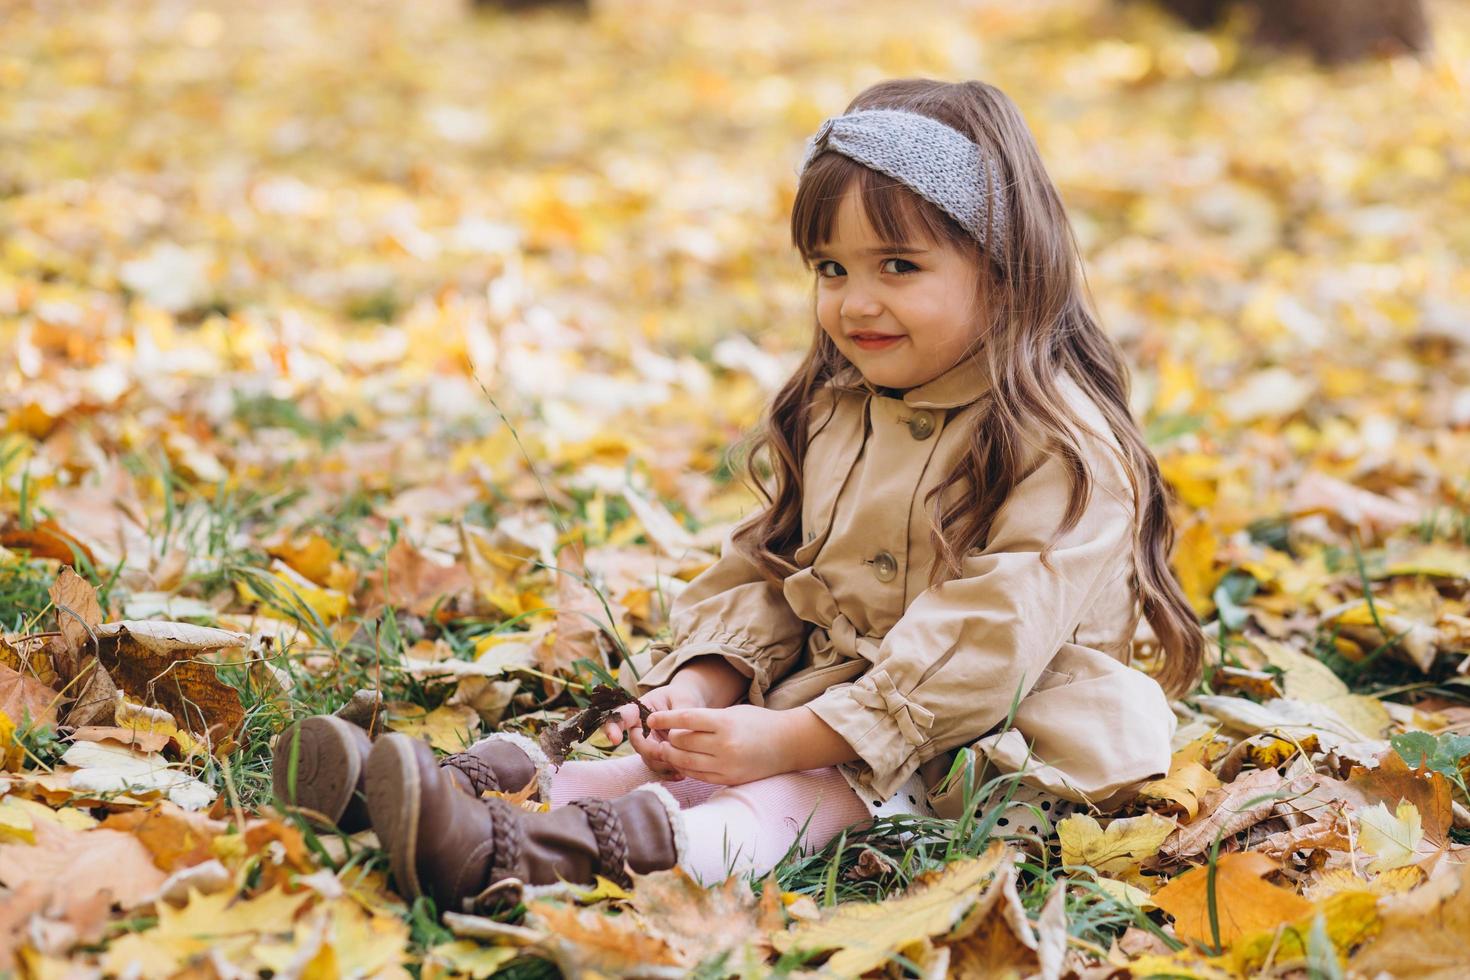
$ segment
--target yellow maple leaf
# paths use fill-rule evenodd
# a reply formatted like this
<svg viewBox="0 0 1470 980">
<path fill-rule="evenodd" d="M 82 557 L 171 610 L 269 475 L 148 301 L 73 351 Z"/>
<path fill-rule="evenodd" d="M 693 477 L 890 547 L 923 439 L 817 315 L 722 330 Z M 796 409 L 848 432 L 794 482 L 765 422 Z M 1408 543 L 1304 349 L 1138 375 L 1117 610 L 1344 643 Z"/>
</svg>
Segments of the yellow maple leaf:
<svg viewBox="0 0 1470 980">
<path fill-rule="evenodd" d="M 1367 866 L 1367 870 L 1375 872 L 1386 871 L 1407 866 L 1415 862 L 1419 856 L 1415 851 L 1424 838 L 1421 815 L 1414 803 L 1402 799 L 1392 814 L 1383 802 L 1361 810 L 1357 814 L 1360 827 L 1360 841 L 1364 849 L 1376 857 Z"/>
<path fill-rule="evenodd" d="M 1058 821 L 1057 831 L 1062 847 L 1063 866 L 1089 866 L 1099 873 L 1136 885 L 1143 884 L 1139 871 L 1142 861 L 1156 854 L 1163 841 L 1178 827 L 1175 820 L 1157 814 L 1147 813 L 1139 816 L 1112 820 L 1105 831 L 1091 815 L 1075 814 Z"/>
<path fill-rule="evenodd" d="M 387 725 L 389 729 L 425 739 L 436 748 L 451 753 L 460 751 L 472 743 L 480 724 L 479 716 L 473 707 L 462 704 L 454 705 L 448 704 L 429 710 L 410 702 L 398 701 L 386 704 L 388 714 Z"/>
<path fill-rule="evenodd" d="M 452 977 L 469 977 L 479 980 L 493 976 L 503 965 L 520 954 L 520 950 L 510 946 L 485 946 L 469 940 L 458 940 L 430 947 L 425 958 L 423 976 L 427 980 Z"/>
</svg>

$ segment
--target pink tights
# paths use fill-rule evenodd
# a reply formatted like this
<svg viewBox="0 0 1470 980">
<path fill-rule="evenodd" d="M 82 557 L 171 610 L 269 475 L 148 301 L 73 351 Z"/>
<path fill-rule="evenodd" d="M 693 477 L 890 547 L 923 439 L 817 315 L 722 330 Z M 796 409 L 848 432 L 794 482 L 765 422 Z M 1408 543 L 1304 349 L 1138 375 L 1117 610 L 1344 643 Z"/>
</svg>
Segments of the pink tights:
<svg viewBox="0 0 1470 980">
<path fill-rule="evenodd" d="M 836 769 L 831 767 L 783 774 L 737 786 L 719 786 L 690 778 L 661 782 L 682 808 L 689 847 L 683 865 L 689 873 L 707 885 L 720 882 L 733 873 L 763 875 L 774 867 L 800 838 L 804 852 L 819 850 L 844 829 L 869 819 L 869 812 Z M 554 772 L 550 804 L 556 807 L 581 797 L 612 799 L 659 778 L 636 754 L 601 760 L 569 761 Z"/>
</svg>

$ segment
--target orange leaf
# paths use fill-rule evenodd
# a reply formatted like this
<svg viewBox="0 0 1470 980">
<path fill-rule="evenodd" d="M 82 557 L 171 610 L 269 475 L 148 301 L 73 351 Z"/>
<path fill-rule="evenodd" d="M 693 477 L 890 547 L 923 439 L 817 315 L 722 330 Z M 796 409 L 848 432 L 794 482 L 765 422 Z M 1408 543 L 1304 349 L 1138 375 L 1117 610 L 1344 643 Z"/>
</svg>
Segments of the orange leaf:
<svg viewBox="0 0 1470 980">
<path fill-rule="evenodd" d="M 1263 876 L 1279 868 L 1276 862 L 1259 853 L 1244 852 L 1221 855 L 1217 863 L 1214 885 L 1216 906 L 1221 943 L 1227 946 L 1243 935 L 1269 929 L 1311 913 L 1312 904 L 1295 893 L 1265 881 Z M 1209 876 L 1207 867 L 1197 867 L 1178 877 L 1153 895 L 1153 901 L 1175 919 L 1176 935 L 1204 944 L 1213 944 L 1209 915 Z"/>
</svg>

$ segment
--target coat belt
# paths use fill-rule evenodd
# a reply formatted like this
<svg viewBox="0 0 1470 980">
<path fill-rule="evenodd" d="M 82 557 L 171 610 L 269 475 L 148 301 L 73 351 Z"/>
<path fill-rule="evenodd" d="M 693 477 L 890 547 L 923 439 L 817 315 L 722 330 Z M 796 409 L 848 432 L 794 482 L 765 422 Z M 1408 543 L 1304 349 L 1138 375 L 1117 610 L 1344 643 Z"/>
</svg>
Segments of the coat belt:
<svg viewBox="0 0 1470 980">
<path fill-rule="evenodd" d="M 901 694 L 886 670 L 878 666 L 882 639 L 859 634 L 849 618 L 839 610 L 830 589 L 810 566 L 788 577 L 783 584 L 784 595 L 796 615 L 815 626 L 809 639 L 809 647 L 815 666 L 862 658 L 869 664 L 864 674 L 849 689 L 850 696 L 866 707 L 882 711 L 893 719 L 905 739 L 913 745 L 921 745 L 927 738 L 926 733 L 936 718 L 931 711 Z"/>
</svg>

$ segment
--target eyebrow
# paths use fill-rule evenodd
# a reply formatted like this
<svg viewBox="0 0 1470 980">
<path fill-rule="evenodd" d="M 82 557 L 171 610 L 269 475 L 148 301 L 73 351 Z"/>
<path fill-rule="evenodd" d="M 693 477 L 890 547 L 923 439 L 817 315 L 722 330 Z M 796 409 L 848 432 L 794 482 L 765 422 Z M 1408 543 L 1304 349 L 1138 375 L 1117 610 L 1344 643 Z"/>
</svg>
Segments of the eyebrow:
<svg viewBox="0 0 1470 980">
<path fill-rule="evenodd" d="M 869 255 L 903 253 L 908 254 L 926 254 L 929 250 L 903 243 L 859 250 L 859 254 Z M 811 258 L 828 258 L 827 252 L 815 251 L 811 254 Z"/>
</svg>

